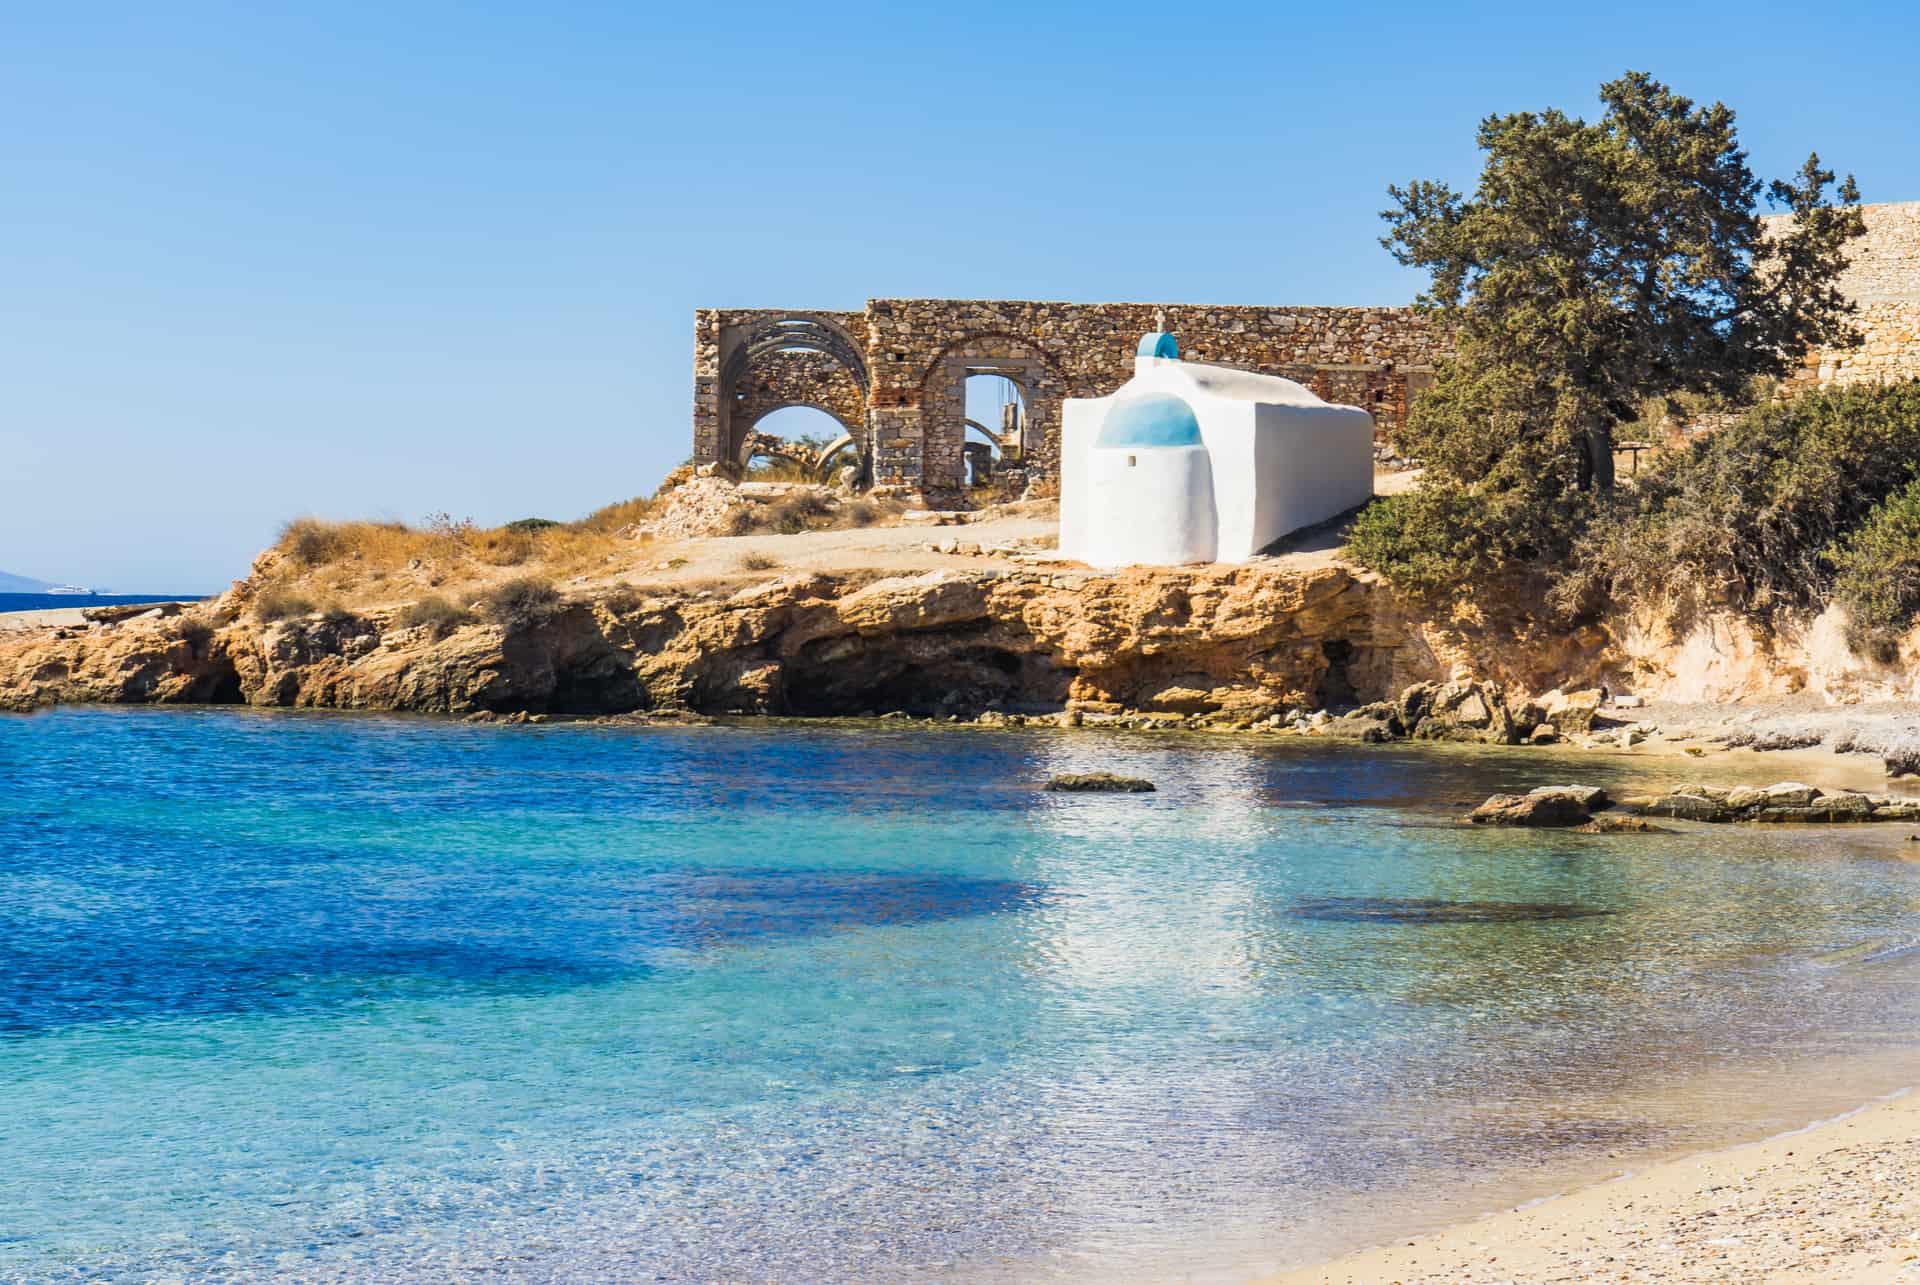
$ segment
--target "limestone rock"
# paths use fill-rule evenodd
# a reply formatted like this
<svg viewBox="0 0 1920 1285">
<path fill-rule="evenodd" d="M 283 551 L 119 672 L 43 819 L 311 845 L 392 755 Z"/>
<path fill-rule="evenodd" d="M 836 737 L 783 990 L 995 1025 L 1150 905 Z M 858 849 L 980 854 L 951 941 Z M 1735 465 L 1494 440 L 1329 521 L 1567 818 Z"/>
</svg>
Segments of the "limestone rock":
<svg viewBox="0 0 1920 1285">
<path fill-rule="evenodd" d="M 1596 688 L 1568 693 L 1555 690 L 1542 699 L 1546 720 L 1562 737 L 1589 733 L 1601 703 L 1601 692 Z"/>
<path fill-rule="evenodd" d="M 1547 827 L 1559 828 L 1581 825 L 1591 820 L 1590 810 L 1576 795 L 1555 792 L 1524 795 L 1495 794 L 1466 817 L 1472 824 L 1506 826 Z"/>
<path fill-rule="evenodd" d="M 1652 801 L 1641 810 L 1646 814 L 1707 822 L 1722 822 L 1731 818 L 1725 802 L 1699 795 L 1676 793 Z"/>
<path fill-rule="evenodd" d="M 1570 784 L 1537 787 L 1529 791 L 1529 796 L 1562 795 L 1572 797 L 1591 811 L 1596 811 L 1609 806 L 1609 799 L 1604 789 L 1596 786 Z"/>
</svg>

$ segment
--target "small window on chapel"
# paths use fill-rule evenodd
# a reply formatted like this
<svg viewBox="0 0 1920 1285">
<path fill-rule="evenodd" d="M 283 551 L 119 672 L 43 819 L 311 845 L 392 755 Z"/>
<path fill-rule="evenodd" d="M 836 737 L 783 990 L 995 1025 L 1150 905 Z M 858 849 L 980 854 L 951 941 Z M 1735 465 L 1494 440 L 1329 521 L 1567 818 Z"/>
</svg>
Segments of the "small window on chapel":
<svg viewBox="0 0 1920 1285">
<path fill-rule="evenodd" d="M 1137 462 L 1137 457 L 1133 455 L 1129 455 L 1127 458 L 1127 467 L 1135 467 Z"/>
</svg>

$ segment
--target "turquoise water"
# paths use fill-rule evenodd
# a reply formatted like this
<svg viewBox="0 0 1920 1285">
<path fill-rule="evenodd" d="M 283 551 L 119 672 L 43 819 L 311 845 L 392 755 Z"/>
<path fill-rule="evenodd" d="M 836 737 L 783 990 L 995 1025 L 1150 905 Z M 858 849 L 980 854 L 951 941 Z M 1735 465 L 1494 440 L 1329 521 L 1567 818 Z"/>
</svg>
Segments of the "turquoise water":
<svg viewBox="0 0 1920 1285">
<path fill-rule="evenodd" d="M 1447 823 L 1457 803 L 1541 779 L 1546 759 L 1088 734 L 774 726 L 667 729 L 487 728 L 409 719 L 210 711 L 76 710 L 0 721 L 0 1280 L 723 1280 L 1127 1278 L 1198 1263 L 1227 1276 L 1371 1238 L 1443 1178 L 1464 1190 L 1541 1164 L 1688 1145 L 1734 1123 L 1787 1122 L 1804 1069 L 1837 1055 L 1906 1049 L 1919 1025 L 1920 873 L 1887 834 L 1747 829 L 1617 838 L 1462 830 Z M 1152 776 L 1153 796 L 1058 796 L 1035 789 L 1050 773 L 1098 767 Z M 1750 1090 L 1726 1099 L 1681 1090 L 1730 1077 Z"/>
</svg>

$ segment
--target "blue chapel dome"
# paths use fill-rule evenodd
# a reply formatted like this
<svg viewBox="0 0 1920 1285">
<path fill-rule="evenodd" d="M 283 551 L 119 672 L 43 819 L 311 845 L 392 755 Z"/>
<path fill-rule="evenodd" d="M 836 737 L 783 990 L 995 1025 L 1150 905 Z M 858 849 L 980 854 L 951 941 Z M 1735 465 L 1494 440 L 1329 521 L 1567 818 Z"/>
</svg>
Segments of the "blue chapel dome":
<svg viewBox="0 0 1920 1285">
<path fill-rule="evenodd" d="M 1149 357 L 1161 359 L 1179 359 L 1179 347 L 1175 336 L 1165 331 L 1158 331 L 1143 335 L 1136 348 L 1136 355 L 1140 357 Z"/>
<path fill-rule="evenodd" d="M 1094 444 L 1096 448 L 1159 447 L 1200 446 L 1202 442 L 1199 423 L 1191 406 L 1182 398 L 1168 393 L 1145 393 L 1120 398 L 1108 411 Z"/>
</svg>

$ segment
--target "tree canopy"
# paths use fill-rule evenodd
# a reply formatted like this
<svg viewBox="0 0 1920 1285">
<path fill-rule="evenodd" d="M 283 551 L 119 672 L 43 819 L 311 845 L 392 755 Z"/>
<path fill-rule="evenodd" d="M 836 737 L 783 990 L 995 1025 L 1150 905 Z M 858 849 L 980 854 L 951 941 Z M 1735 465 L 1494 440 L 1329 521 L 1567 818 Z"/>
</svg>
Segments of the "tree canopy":
<svg viewBox="0 0 1920 1285">
<path fill-rule="evenodd" d="M 1488 116 L 1477 131 L 1485 167 L 1471 196 L 1430 180 L 1392 188 L 1384 244 L 1401 262 L 1432 274 L 1419 304 L 1436 312 L 1453 332 L 1457 353 L 1413 407 L 1398 443 L 1427 467 L 1421 488 L 1363 524 L 1355 548 L 1412 580 L 1443 581 L 1507 563 L 1551 558 L 1567 549 L 1598 494 L 1613 488 L 1615 430 L 1638 416 L 1646 399 L 1692 393 L 1736 397 L 1758 377 L 1783 375 L 1810 347 L 1849 342 L 1851 306 L 1836 287 L 1848 241 L 1864 230 L 1853 179 L 1840 180 L 1813 154 L 1792 177 L 1764 183 L 1753 174 L 1726 105 L 1700 106 L 1641 72 L 1602 85 L 1603 116 L 1593 123 L 1555 110 Z M 1762 202 L 1792 219 L 1783 227 L 1762 222 Z"/>
</svg>

